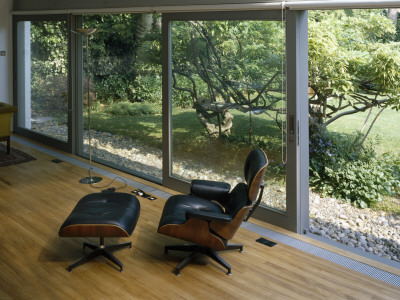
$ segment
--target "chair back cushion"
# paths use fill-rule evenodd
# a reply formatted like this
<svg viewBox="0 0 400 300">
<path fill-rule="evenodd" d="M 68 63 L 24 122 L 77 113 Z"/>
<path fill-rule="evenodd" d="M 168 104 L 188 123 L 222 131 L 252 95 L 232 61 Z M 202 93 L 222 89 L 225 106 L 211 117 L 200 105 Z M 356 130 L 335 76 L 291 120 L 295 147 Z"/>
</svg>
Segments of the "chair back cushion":
<svg viewBox="0 0 400 300">
<path fill-rule="evenodd" d="M 265 154 L 261 149 L 255 149 L 251 151 L 246 160 L 244 168 L 244 174 L 248 189 L 248 195 L 249 199 L 253 202 L 256 198 L 260 188 L 266 168 L 267 168 L 268 162 L 267 156 Z"/>
<path fill-rule="evenodd" d="M 210 222 L 210 227 L 213 231 L 226 240 L 232 239 L 244 219 L 247 215 L 251 207 L 252 203 L 248 198 L 247 187 L 245 183 L 238 183 L 235 187 L 230 194 L 230 198 L 226 205 L 225 209 L 225 213 L 229 214 L 232 218 L 232 222 L 228 223 L 216 222 Z"/>
<path fill-rule="evenodd" d="M 231 215 L 232 219 L 235 218 L 236 215 L 244 206 L 251 205 L 251 203 L 249 200 L 247 191 L 247 187 L 245 183 L 240 183 L 235 186 L 235 188 L 230 192 L 230 197 L 226 204 L 225 209 L 225 213 Z"/>
</svg>

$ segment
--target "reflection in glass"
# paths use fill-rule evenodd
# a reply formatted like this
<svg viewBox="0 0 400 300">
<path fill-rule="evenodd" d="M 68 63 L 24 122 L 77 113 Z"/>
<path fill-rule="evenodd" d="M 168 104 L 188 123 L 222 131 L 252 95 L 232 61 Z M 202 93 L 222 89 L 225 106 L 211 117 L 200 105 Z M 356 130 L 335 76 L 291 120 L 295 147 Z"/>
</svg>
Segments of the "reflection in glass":
<svg viewBox="0 0 400 300">
<path fill-rule="evenodd" d="M 18 25 L 18 60 L 19 88 L 18 92 L 19 106 L 18 118 L 20 127 L 66 142 L 68 141 L 68 131 L 67 127 L 68 117 L 68 45 L 67 22 L 63 21 L 20 21 Z"/>
<path fill-rule="evenodd" d="M 155 179 L 162 179 L 162 156 L 161 77 L 161 17 L 157 14 L 111 14 L 109 15 L 89 15 L 83 17 L 83 28 L 98 28 L 97 33 L 90 37 L 89 49 L 83 48 L 83 58 L 89 50 L 90 62 L 89 67 L 83 60 L 83 118 L 84 122 L 83 131 L 83 152 L 88 154 L 88 120 L 87 107 L 89 94 L 91 106 L 91 135 L 93 158 L 127 171 L 131 170 Z M 90 71 L 90 85 L 88 88 L 87 75 Z"/>
<path fill-rule="evenodd" d="M 259 147 L 265 151 L 271 162 L 266 175 L 266 189 L 263 204 L 284 211 L 286 210 L 285 154 L 286 150 L 285 116 L 286 112 L 285 85 L 285 65 L 284 24 L 279 21 L 174 21 L 172 25 L 172 84 L 173 88 L 172 103 L 172 176 L 187 181 L 197 178 L 229 182 L 232 186 L 243 180 L 243 166 L 245 158 L 252 148 Z"/>
</svg>

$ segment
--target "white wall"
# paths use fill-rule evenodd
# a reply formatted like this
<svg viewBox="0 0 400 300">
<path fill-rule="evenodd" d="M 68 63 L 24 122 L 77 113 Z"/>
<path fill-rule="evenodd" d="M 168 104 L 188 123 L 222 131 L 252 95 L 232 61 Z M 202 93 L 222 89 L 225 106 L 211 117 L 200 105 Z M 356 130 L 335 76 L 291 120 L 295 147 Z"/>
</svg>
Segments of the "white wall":
<svg viewBox="0 0 400 300">
<path fill-rule="evenodd" d="M 12 9 L 12 0 L 0 0 L 0 51 L 6 51 L 6 56 L 0 56 L 0 102 L 3 102 L 11 104 L 12 102 L 12 36 L 12 19 L 10 13 Z"/>
</svg>

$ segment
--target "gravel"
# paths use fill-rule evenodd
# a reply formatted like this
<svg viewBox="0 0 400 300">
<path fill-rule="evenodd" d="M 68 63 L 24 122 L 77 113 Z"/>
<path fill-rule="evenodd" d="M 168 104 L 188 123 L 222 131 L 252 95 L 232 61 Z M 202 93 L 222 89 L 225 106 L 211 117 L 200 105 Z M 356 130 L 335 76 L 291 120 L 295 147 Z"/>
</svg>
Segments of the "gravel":
<svg viewBox="0 0 400 300">
<path fill-rule="evenodd" d="M 400 263 L 400 216 L 391 214 L 381 211 L 376 211 L 369 209 L 359 209 L 339 200 L 328 197 L 321 197 L 317 194 L 310 191 L 310 232 L 328 239 L 395 261 Z M 137 140 L 114 135 L 109 133 L 92 130 L 92 150 L 93 156 L 157 178 L 162 178 L 162 150 L 143 145 Z M 200 163 L 190 165 L 185 161 L 174 160 L 173 167 L 174 176 L 189 179 L 204 179 L 229 182 L 233 186 L 244 179 L 241 178 L 217 173 L 207 165 Z M 67 127 L 49 119 L 37 120 L 32 125 L 32 130 L 65 141 L 67 136 Z M 266 186 L 264 193 L 263 203 L 281 210 L 285 210 L 285 187 Z M 84 151 L 88 152 L 88 146 L 87 133 L 84 133 Z"/>
</svg>

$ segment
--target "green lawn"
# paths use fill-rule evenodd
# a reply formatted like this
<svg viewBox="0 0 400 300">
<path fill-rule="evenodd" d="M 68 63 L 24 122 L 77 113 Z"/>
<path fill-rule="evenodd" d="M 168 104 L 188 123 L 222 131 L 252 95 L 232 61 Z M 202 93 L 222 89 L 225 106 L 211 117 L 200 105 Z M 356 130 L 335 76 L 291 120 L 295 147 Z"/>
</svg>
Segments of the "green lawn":
<svg viewBox="0 0 400 300">
<path fill-rule="evenodd" d="M 381 114 L 375 123 L 368 138 L 373 141 L 376 151 L 381 154 L 387 152 L 400 154 L 400 112 L 386 108 Z M 342 133 L 350 135 L 360 131 L 369 112 L 363 112 L 347 116 L 337 120 L 328 126 L 328 130 L 330 131 Z M 379 110 L 378 108 L 374 108 L 368 123 L 363 133 L 367 132 L 369 126 Z"/>
<path fill-rule="evenodd" d="M 260 115 L 252 115 L 252 144 L 249 144 L 249 115 L 238 111 L 231 112 L 234 116 L 231 134 L 228 138 L 218 139 L 210 139 L 202 125 L 197 118 L 195 110 L 190 108 L 173 108 L 172 125 L 173 155 L 182 158 L 187 158 L 195 163 L 203 163 L 207 160 L 206 165 L 212 166 L 222 174 L 231 170 L 237 170 L 237 176 L 243 176 L 243 160 L 252 148 L 259 146 L 266 152 L 270 160 L 269 172 L 273 181 L 282 181 L 282 174 L 274 166 L 281 164 L 281 135 L 281 131 L 273 119 L 264 114 Z M 129 137 L 136 140 L 140 140 L 142 144 L 162 149 L 162 115 L 116 116 L 106 113 L 102 110 L 98 110 L 91 113 L 91 129 L 99 131 L 108 132 L 114 135 Z"/>
<path fill-rule="evenodd" d="M 162 114 L 156 115 L 124 116 L 116 116 L 99 111 L 96 111 L 91 113 L 91 128 L 95 130 L 109 132 L 117 135 L 130 137 L 134 139 L 139 139 L 145 144 L 161 148 L 162 134 Z M 194 110 L 187 108 L 174 108 L 172 120 L 173 132 L 173 139 L 179 142 L 179 147 L 180 151 L 185 152 L 199 150 L 199 148 L 206 147 L 209 140 L 204 128 L 199 121 Z M 281 145 L 281 132 L 275 122 L 269 117 L 264 114 L 262 115 L 252 115 L 252 137 L 253 141 L 263 141 L 267 150 L 273 158 L 273 156 L 280 157 Z M 232 112 L 234 116 L 230 139 L 233 145 L 241 145 L 246 144 L 249 140 L 249 115 L 236 111 Z M 279 154 L 272 153 L 279 150 Z"/>
</svg>

